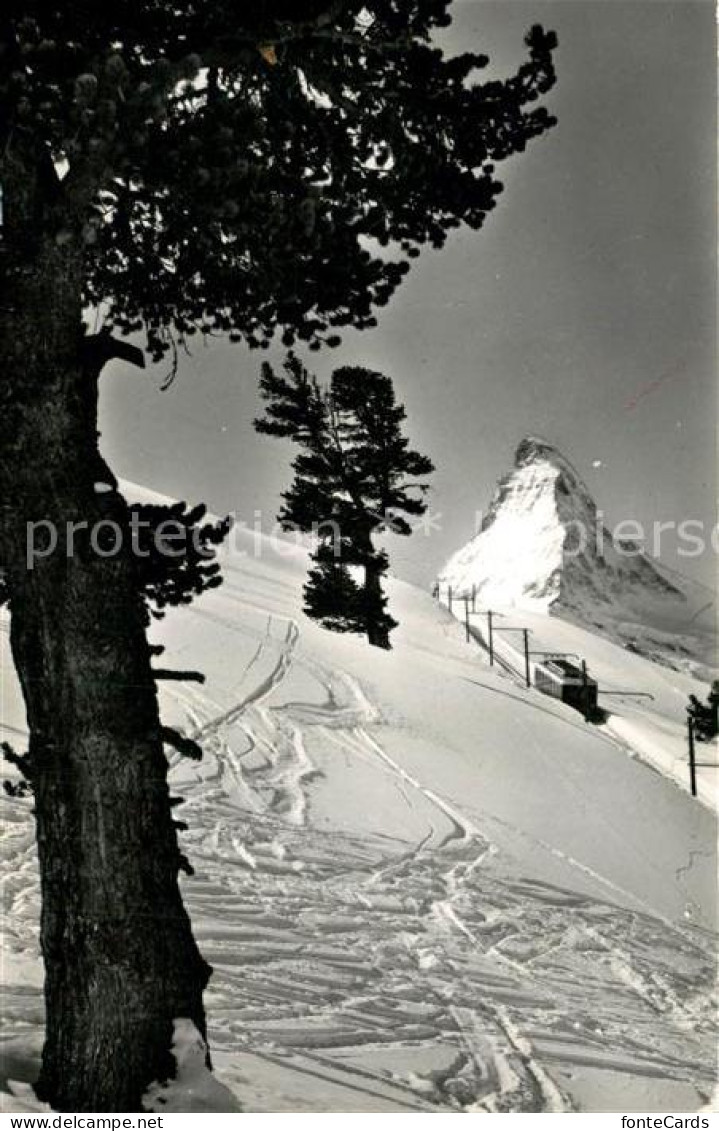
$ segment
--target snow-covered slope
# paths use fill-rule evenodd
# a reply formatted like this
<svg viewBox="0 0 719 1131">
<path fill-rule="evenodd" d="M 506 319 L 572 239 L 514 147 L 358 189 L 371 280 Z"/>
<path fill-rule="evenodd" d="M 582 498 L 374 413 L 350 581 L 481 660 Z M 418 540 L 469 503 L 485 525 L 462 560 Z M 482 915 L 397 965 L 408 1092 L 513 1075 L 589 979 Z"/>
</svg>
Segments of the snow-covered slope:
<svg viewBox="0 0 719 1131">
<path fill-rule="evenodd" d="M 670 666 L 708 676 L 707 668 L 716 664 L 716 594 L 660 565 L 633 543 L 614 539 L 589 491 L 568 460 L 544 440 L 528 436 L 517 448 L 514 468 L 499 483 L 478 535 L 452 556 L 438 578 L 443 599 L 451 586 L 455 597 L 475 591 L 479 604 L 486 608 L 518 607 L 562 616 Z"/>
<path fill-rule="evenodd" d="M 690 694 L 704 699 L 706 686 L 687 674 L 657 663 L 606 638 L 559 617 L 550 617 L 529 609 L 509 608 L 495 610 L 493 621 L 493 644 L 495 657 L 522 678 L 526 674 L 523 640 L 515 628 L 522 627 L 529 631 L 530 679 L 534 685 L 536 666 L 544 653 L 562 654 L 587 663 L 590 676 L 597 681 L 602 721 L 597 723 L 601 730 L 625 746 L 629 755 L 643 759 L 676 782 L 682 789 L 690 789 L 686 720 L 686 707 Z M 719 808 L 719 741 L 697 744 L 697 789 L 700 800 L 715 809 Z M 486 615 L 469 613 L 470 632 L 486 649 L 488 645 L 488 627 Z M 454 603 L 454 612 L 464 621 L 464 606 Z"/>
<path fill-rule="evenodd" d="M 329 634 L 306 620 L 300 611 L 305 555 L 238 531 L 224 565 L 226 584 L 163 622 L 156 636 L 168 645 L 168 663 L 204 670 L 207 685 L 164 685 L 163 715 L 203 743 L 203 763 L 172 760 L 173 792 L 183 795 L 184 846 L 197 871 L 183 886 L 201 947 L 215 970 L 207 998 L 217 1077 L 252 1111 L 693 1110 L 705 1104 L 714 1084 L 715 838 L 711 812 L 571 711 L 487 667 L 485 655 L 445 611 L 413 587 L 394 582 L 390 602 L 400 622 L 394 651 L 385 654 L 356 639 Z M 41 977 L 36 945 L 37 879 L 30 802 L 4 798 L 0 866 L 3 881 L 2 1062 L 4 1077 L 23 1083 L 35 1073 L 42 1021 Z M 20 745 L 25 723 L 2 632 L 3 736 Z M 29 1094 L 20 1086 L 4 1107 L 27 1110 Z"/>
</svg>

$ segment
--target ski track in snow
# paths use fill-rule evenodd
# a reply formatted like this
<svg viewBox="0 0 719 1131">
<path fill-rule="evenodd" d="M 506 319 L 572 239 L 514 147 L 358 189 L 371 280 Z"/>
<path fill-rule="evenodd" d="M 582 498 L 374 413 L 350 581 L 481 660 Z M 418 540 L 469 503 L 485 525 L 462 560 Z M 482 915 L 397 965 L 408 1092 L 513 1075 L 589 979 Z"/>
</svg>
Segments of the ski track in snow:
<svg viewBox="0 0 719 1131">
<path fill-rule="evenodd" d="M 206 755 L 199 765 L 171 757 L 173 791 L 186 799 L 179 812 L 190 827 L 182 843 L 197 872 L 183 887 L 201 949 L 215 970 L 207 997 L 211 1043 L 217 1055 L 247 1053 L 298 1078 L 342 1087 L 358 1104 L 379 1103 L 387 1110 L 570 1111 L 576 1106 L 567 1083 L 573 1072 L 587 1066 L 640 1077 L 691 1082 L 702 1097 L 711 1091 L 714 1051 L 713 946 L 705 932 L 622 907 L 574 891 L 514 874 L 485 829 L 398 764 L 382 746 L 378 712 L 353 677 L 327 669 L 302 653 L 297 622 L 274 613 L 243 677 L 258 681 L 233 707 L 225 711 L 199 688 L 169 690 Z M 348 762 L 368 762 L 427 830 L 412 843 L 313 820 L 314 785 L 321 785 L 321 754 L 338 756 L 338 747 Z M 39 901 L 30 803 L 4 799 L 1 847 L 6 953 L 21 962 L 33 952 Z M 40 982 L 18 986 L 6 969 L 3 1002 L 6 1037 L 24 1033 L 42 1022 Z M 299 670 L 323 689 L 324 702 L 277 702 L 288 673 Z"/>
</svg>

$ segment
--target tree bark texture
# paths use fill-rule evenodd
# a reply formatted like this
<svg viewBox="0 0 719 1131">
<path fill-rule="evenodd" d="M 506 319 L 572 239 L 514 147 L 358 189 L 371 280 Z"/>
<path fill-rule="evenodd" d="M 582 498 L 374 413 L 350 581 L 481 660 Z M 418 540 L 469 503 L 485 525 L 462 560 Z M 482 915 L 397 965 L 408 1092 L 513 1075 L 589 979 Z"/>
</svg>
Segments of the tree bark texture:
<svg viewBox="0 0 719 1131">
<path fill-rule="evenodd" d="M 69 547 L 70 524 L 112 521 L 128 532 L 127 506 L 115 491 L 99 495 L 93 488 L 98 464 L 96 376 L 83 362 L 81 314 L 81 257 L 75 244 L 29 237 L 1 247 L 0 322 L 0 561 L 10 593 L 11 645 L 25 700 L 30 735 L 29 772 L 34 793 L 42 903 L 41 945 L 45 968 L 46 1036 L 38 1094 L 60 1111 L 138 1111 L 147 1084 L 173 1074 L 170 1050 L 173 1018 L 190 1018 L 205 1036 L 202 995 L 210 970 L 198 952 L 177 883 L 179 852 L 171 810 L 156 691 L 145 630 L 144 611 L 128 537 L 122 552 L 102 557 L 90 545 L 88 528 L 76 528 Z M 50 523 L 58 538 L 56 549 L 28 565 L 28 522 Z M 44 526 L 35 543 L 42 550 L 50 530 Z"/>
</svg>

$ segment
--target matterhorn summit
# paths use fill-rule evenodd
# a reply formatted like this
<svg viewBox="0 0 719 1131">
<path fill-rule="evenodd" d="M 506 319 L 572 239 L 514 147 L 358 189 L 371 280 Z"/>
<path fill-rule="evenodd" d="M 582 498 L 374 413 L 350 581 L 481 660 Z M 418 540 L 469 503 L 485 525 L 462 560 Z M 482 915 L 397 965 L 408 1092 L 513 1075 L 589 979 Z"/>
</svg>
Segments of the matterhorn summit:
<svg viewBox="0 0 719 1131">
<path fill-rule="evenodd" d="M 671 666 L 691 666 L 697 661 L 710 664 L 713 651 L 713 595 L 704 587 L 661 565 L 635 543 L 615 538 L 607 527 L 593 497 L 569 460 L 550 443 L 536 436 L 528 436 L 518 445 L 512 470 L 500 480 L 478 533 L 449 559 L 438 578 L 440 600 L 446 601 L 451 587 L 453 598 L 474 594 L 477 608 L 517 608 L 559 616 L 604 635 Z"/>
</svg>

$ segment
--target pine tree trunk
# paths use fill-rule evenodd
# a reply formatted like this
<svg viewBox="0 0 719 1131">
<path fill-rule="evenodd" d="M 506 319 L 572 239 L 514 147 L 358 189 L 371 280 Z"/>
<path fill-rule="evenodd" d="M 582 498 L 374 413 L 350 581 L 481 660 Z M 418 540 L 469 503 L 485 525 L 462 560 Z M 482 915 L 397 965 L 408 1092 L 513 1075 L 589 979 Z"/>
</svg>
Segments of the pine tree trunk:
<svg viewBox="0 0 719 1131">
<path fill-rule="evenodd" d="M 368 641 L 371 645 L 387 650 L 391 648 L 389 632 L 383 617 L 384 597 L 381 586 L 382 572 L 372 560 L 365 563 L 364 599 L 366 632 Z"/>
<path fill-rule="evenodd" d="M 147 1083 L 173 1074 L 170 1050 L 173 1018 L 190 1018 L 205 1035 L 202 994 L 209 972 L 196 947 L 177 883 L 179 852 L 171 812 L 156 693 L 132 557 L 126 539 L 123 553 L 98 557 L 81 530 L 68 553 L 68 524 L 111 520 L 127 530 L 127 509 L 119 495 L 94 492 L 93 460 L 97 459 L 95 389 L 81 363 L 81 278 L 79 258 L 52 241 L 6 264 L 0 301 L 0 443 L 0 560 L 9 585 L 12 651 L 25 698 L 30 735 L 29 766 L 34 791 L 42 901 L 41 944 L 45 968 L 46 1036 L 38 1093 L 60 1111 L 138 1111 Z M 49 521 L 59 537 L 56 550 L 27 567 L 27 523 Z"/>
</svg>

